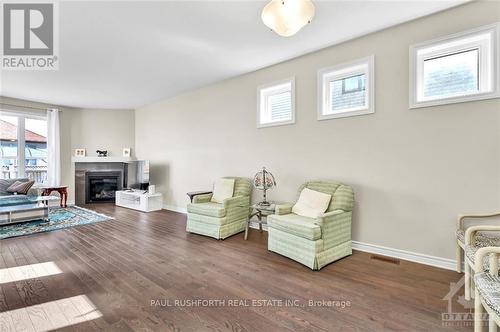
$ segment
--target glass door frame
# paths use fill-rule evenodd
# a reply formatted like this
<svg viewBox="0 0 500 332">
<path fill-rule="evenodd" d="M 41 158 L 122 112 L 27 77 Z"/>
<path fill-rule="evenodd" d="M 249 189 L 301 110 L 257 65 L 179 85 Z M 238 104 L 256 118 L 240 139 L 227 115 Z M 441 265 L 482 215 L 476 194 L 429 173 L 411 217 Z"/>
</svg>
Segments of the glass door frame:
<svg viewBox="0 0 500 332">
<path fill-rule="evenodd" d="M 9 116 L 18 118 L 17 129 L 17 178 L 27 177 L 25 170 L 26 170 L 26 146 L 25 127 L 25 123 L 27 118 L 32 119 L 47 120 L 47 116 L 36 113 L 28 112 L 11 111 L 6 109 L 0 108 L 0 116 Z"/>
</svg>

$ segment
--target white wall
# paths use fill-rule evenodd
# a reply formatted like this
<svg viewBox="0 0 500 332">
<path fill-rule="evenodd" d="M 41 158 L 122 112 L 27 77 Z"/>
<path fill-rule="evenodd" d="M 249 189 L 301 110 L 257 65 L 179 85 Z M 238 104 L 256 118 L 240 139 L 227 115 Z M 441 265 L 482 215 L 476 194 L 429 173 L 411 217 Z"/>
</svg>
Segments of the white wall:
<svg viewBox="0 0 500 332">
<path fill-rule="evenodd" d="M 108 150 L 110 156 L 121 156 L 123 147 L 130 147 L 134 152 L 135 140 L 135 127 L 134 122 L 135 114 L 133 110 L 84 109 L 78 109 L 38 103 L 12 98 L 0 97 L 0 108 L 7 110 L 12 110 L 17 112 L 46 113 L 42 110 L 49 107 L 60 109 L 62 112 L 60 116 L 61 158 L 62 168 L 61 180 L 63 184 L 69 185 L 69 194 L 68 201 L 74 201 L 74 166 L 70 160 L 76 148 L 83 148 L 87 149 L 87 154 L 91 156 L 96 156 L 95 149 Z"/>
<path fill-rule="evenodd" d="M 68 113 L 68 119 L 64 122 L 68 124 L 68 129 L 70 130 L 71 144 L 71 149 L 82 148 L 86 148 L 88 156 L 96 156 L 96 150 L 108 150 L 108 156 L 122 156 L 122 148 L 133 148 L 135 143 L 135 128 L 134 121 L 135 115 L 133 110 L 87 109 L 75 109 Z"/>
<path fill-rule="evenodd" d="M 353 230 L 354 240 L 448 258 L 454 257 L 454 232 L 456 215 L 462 212 L 495 210 L 499 208 L 499 117 L 500 99 L 408 110 L 408 45 L 494 22 L 500 20 L 500 2 L 475 2 L 360 38 L 136 110 L 136 151 L 138 157 L 150 159 L 152 163 L 151 181 L 165 194 L 165 204 L 184 208 L 187 202 L 186 191 L 209 189 L 216 178 L 231 175 L 252 177 L 261 166 L 265 166 L 276 175 L 278 186 L 269 193 L 272 200 L 292 201 L 299 185 L 308 179 L 333 179 L 352 185 L 357 196 Z M 376 114 L 324 121 L 316 121 L 316 74 L 318 69 L 372 55 L 376 56 Z M 256 129 L 256 86 L 295 75 L 296 89 L 297 123 L 293 125 Z"/>
</svg>

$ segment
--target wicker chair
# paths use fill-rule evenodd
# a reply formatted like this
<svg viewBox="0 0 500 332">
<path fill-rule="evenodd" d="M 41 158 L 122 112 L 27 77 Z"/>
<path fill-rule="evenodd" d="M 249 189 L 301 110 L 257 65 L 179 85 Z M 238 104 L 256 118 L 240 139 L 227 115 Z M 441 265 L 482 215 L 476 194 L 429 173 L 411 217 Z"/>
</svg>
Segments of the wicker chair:
<svg viewBox="0 0 500 332">
<path fill-rule="evenodd" d="M 460 215 L 457 221 L 456 238 L 456 246 L 457 244 L 456 253 L 456 271 L 461 274 L 462 270 L 461 267 L 463 259 L 463 253 L 465 249 L 465 230 L 464 223 L 466 219 L 482 219 L 500 216 L 500 212 L 494 212 L 496 213 L 484 214 L 464 215 Z"/>
<path fill-rule="evenodd" d="M 498 264 L 500 253 L 500 247 L 484 247 L 478 249 L 475 255 L 475 269 L 476 273 L 474 277 L 475 285 L 475 316 L 474 331 L 479 332 L 483 330 L 484 323 L 483 316 L 485 310 L 488 313 L 489 317 L 489 332 L 496 331 L 500 323 L 500 278 L 498 275 Z M 488 262 L 489 272 L 485 272 L 485 261 Z"/>
<path fill-rule="evenodd" d="M 478 272 L 477 265 L 482 263 L 477 260 L 476 252 L 483 247 L 500 247 L 500 236 L 488 232 L 500 232 L 500 226 L 488 225 L 479 225 L 477 226 L 472 226 L 466 229 L 464 237 L 465 241 L 464 247 L 465 257 L 465 299 L 470 300 L 472 294 L 474 294 L 474 287 L 473 280 L 474 274 Z M 481 272 L 484 270 L 489 271 L 489 263 L 486 259 L 482 264 Z"/>
</svg>

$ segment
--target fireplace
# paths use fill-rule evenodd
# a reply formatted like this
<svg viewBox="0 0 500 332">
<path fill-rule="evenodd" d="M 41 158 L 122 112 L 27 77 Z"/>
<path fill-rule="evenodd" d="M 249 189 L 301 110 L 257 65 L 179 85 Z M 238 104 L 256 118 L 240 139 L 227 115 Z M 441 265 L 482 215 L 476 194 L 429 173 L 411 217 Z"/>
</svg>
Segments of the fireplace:
<svg viewBox="0 0 500 332">
<path fill-rule="evenodd" d="M 87 171 L 85 174 L 85 203 L 108 202 L 115 202 L 115 192 L 122 189 L 122 172 L 116 171 Z"/>
</svg>

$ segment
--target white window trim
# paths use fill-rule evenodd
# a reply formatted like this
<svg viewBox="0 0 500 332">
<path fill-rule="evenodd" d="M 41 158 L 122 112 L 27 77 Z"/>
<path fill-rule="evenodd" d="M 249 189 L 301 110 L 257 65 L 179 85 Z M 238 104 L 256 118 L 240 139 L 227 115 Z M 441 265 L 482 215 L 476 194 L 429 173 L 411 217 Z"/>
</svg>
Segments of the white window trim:
<svg viewBox="0 0 500 332">
<path fill-rule="evenodd" d="M 320 69 L 317 75 L 317 116 L 318 120 L 325 120 L 363 115 L 375 113 L 375 70 L 375 55 L 370 55 L 370 56 L 350 62 Z M 330 101 L 329 85 L 329 81 L 364 73 L 366 76 L 365 90 L 366 106 L 354 108 L 333 114 L 324 114 L 322 110 L 327 108 Z M 363 65 L 367 65 L 367 69 L 349 70 L 350 68 Z M 343 70 L 347 73 L 334 74 L 333 72 L 338 72 Z"/>
<path fill-rule="evenodd" d="M 0 108 L 0 115 L 11 116 L 18 118 L 17 129 L 17 141 L 18 145 L 17 152 L 18 173 L 18 177 L 27 177 L 25 166 L 26 168 L 25 161 L 27 159 L 32 159 L 30 158 L 26 158 L 25 153 L 25 144 L 26 146 L 25 137 L 25 125 L 26 119 L 34 119 L 47 120 L 47 116 L 36 113 L 20 112 L 6 110 Z"/>
<path fill-rule="evenodd" d="M 264 128 L 269 127 L 286 125 L 295 124 L 295 76 L 289 78 L 262 85 L 257 88 L 257 128 Z M 291 120 L 278 121 L 266 123 L 261 123 L 261 108 L 263 100 L 261 100 L 261 91 L 276 86 L 282 85 L 287 83 L 291 83 Z"/>
<path fill-rule="evenodd" d="M 500 23 L 493 24 L 484 26 L 458 33 L 438 38 L 418 44 L 411 45 L 409 49 L 410 70 L 409 75 L 409 109 L 457 103 L 496 98 L 500 98 L 500 64 L 499 60 L 500 50 Z M 492 71 L 491 84 L 491 91 L 475 93 L 461 96 L 453 96 L 425 101 L 417 101 L 417 79 L 421 72 L 417 55 L 418 50 L 422 48 L 426 48 L 464 38 L 489 32 L 492 34 L 492 46 L 490 50 L 490 55 Z M 485 72 L 484 65 L 480 68 L 480 76 L 489 75 Z M 453 48 L 447 48 L 444 53 L 453 53 Z M 466 48 L 468 46 L 457 46 L 456 51 Z M 483 63 L 485 54 L 480 54 L 479 56 Z"/>
</svg>

